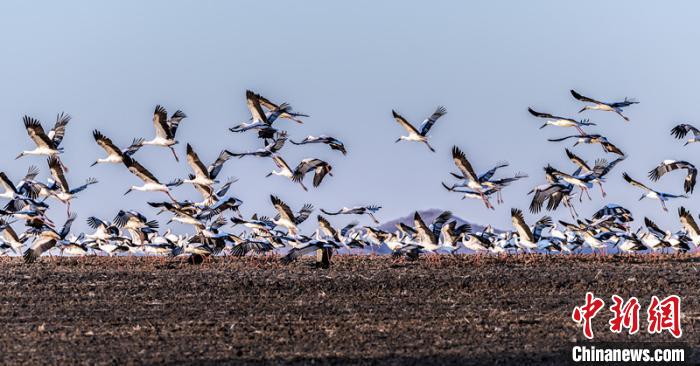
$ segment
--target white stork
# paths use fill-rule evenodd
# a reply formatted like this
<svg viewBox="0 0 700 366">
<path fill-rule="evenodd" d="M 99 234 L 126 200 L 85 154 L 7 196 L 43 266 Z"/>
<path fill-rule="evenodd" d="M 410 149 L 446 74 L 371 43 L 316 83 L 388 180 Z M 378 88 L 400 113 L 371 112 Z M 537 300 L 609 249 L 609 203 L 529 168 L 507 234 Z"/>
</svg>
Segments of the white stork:
<svg viewBox="0 0 700 366">
<path fill-rule="evenodd" d="M 687 195 L 676 195 L 657 191 L 653 190 L 641 183 L 631 178 L 627 173 L 623 173 L 623 177 L 628 183 L 641 189 L 644 191 L 644 194 L 638 199 L 641 200 L 645 198 L 655 199 L 659 200 L 664 211 L 668 211 L 665 202 L 670 199 L 679 198 L 687 198 Z"/>
<path fill-rule="evenodd" d="M 166 109 L 160 105 L 156 105 L 153 117 L 153 123 L 156 135 L 152 140 L 147 140 L 142 142 L 143 145 L 161 146 L 169 148 L 174 156 L 176 161 L 180 161 L 173 147 L 174 145 L 179 144 L 175 137 L 178 127 L 182 120 L 187 117 L 185 113 L 178 109 L 168 120 L 168 117 Z"/>
<path fill-rule="evenodd" d="M 394 142 L 407 141 L 415 141 L 424 143 L 433 153 L 436 150 L 429 144 L 427 135 L 433 126 L 440 117 L 447 113 L 446 107 L 439 106 L 432 115 L 423 122 L 420 128 L 420 131 L 416 129 L 413 125 L 395 111 L 392 109 L 393 118 L 408 132 L 408 136 L 401 136 Z"/>
<path fill-rule="evenodd" d="M 128 194 L 133 190 L 145 192 L 149 191 L 164 192 L 173 202 L 175 199 L 170 192 L 170 188 L 181 185 L 183 180 L 178 180 L 165 184 L 160 183 L 155 176 L 134 159 L 124 155 L 124 163 L 130 172 L 143 181 L 144 184 L 140 186 L 132 186 L 126 191 L 124 195 Z"/>
<path fill-rule="evenodd" d="M 621 117 L 626 121 L 630 119 L 622 114 L 624 108 L 634 104 L 638 104 L 639 102 L 633 99 L 626 98 L 621 102 L 616 102 L 608 103 L 599 101 L 582 95 L 578 93 L 574 90 L 570 90 L 572 96 L 576 99 L 583 102 L 591 103 L 594 105 L 587 105 L 582 108 L 579 112 L 580 113 L 586 110 L 597 110 L 613 112 L 617 113 Z"/>
</svg>

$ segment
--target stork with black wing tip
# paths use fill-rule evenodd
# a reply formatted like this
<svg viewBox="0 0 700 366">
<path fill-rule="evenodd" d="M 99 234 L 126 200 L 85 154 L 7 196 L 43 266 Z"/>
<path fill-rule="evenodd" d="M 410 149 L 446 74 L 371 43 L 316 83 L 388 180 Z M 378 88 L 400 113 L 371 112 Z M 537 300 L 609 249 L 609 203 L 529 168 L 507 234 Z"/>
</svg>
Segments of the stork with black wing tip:
<svg viewBox="0 0 700 366">
<path fill-rule="evenodd" d="M 524 219 L 522 211 L 518 209 L 514 208 L 511 211 L 511 215 L 513 227 L 515 228 L 518 235 L 517 245 L 523 249 L 530 250 L 538 248 L 537 241 L 531 229 L 527 224 Z"/>
<path fill-rule="evenodd" d="M 227 150 L 225 151 L 232 156 L 235 156 L 239 158 L 246 156 L 269 157 L 280 151 L 288 139 L 286 131 L 282 131 L 277 134 L 275 139 L 264 147 L 257 150 L 240 153 L 234 153 Z"/>
<path fill-rule="evenodd" d="M 653 190 L 645 185 L 637 181 L 630 177 L 627 173 L 623 173 L 623 177 L 628 183 L 641 189 L 645 192 L 639 199 L 640 200 L 647 198 L 659 200 L 664 211 L 668 211 L 668 209 L 665 202 L 671 199 L 680 198 L 687 198 L 687 195 L 678 195 L 661 192 Z"/>
<path fill-rule="evenodd" d="M 453 146 L 452 153 L 453 160 L 462 175 L 467 181 L 467 187 L 478 192 L 487 208 L 495 209 L 491 204 L 484 193 L 484 191 L 492 187 L 489 187 L 479 180 L 479 178 L 476 174 L 471 164 L 467 159 L 465 155 L 457 146 Z"/>
<path fill-rule="evenodd" d="M 271 195 L 271 201 L 278 213 L 277 217 L 273 221 L 277 226 L 281 226 L 287 229 L 290 235 L 296 236 L 298 234 L 298 230 L 297 226 L 307 219 L 313 210 L 313 206 L 309 204 L 304 205 L 300 211 L 295 215 L 287 204 L 274 195 Z"/>
<path fill-rule="evenodd" d="M 284 103 L 280 105 L 266 104 L 270 108 L 270 112 L 266 114 L 263 109 L 261 103 L 263 98 L 259 95 L 247 89 L 246 94 L 246 104 L 251 115 L 252 123 L 245 122 L 233 127 L 229 129 L 232 132 L 243 132 L 254 129 L 259 130 L 261 138 L 268 139 L 276 130 L 272 126 L 273 122 L 279 117 L 283 115 L 287 115 L 291 111 L 291 107 L 288 104 Z"/>
<path fill-rule="evenodd" d="M 168 120 L 168 115 L 166 109 L 160 105 L 156 105 L 153 117 L 153 123 L 156 135 L 152 140 L 147 140 L 142 142 L 142 145 L 148 145 L 166 147 L 170 149 L 176 161 L 180 161 L 173 146 L 179 143 L 175 138 L 179 125 L 183 119 L 187 117 L 185 113 L 178 109 Z"/>
<path fill-rule="evenodd" d="M 120 210 L 115 217 L 113 221 L 115 226 L 121 229 L 125 229 L 131 235 L 132 243 L 139 245 L 147 241 L 148 235 L 156 233 L 159 226 L 158 220 L 148 220 L 144 214 L 134 210 Z"/>
<path fill-rule="evenodd" d="M 326 162 L 319 159 L 312 158 L 308 159 L 304 159 L 298 164 L 293 173 L 292 180 L 296 182 L 302 182 L 305 175 L 309 172 L 314 171 L 313 183 L 313 187 L 318 187 L 321 183 L 326 175 L 334 176 L 331 172 L 332 166 Z"/>
<path fill-rule="evenodd" d="M 439 106 L 432 115 L 423 122 L 420 128 L 420 131 L 417 129 L 403 117 L 393 110 L 392 111 L 393 116 L 397 123 L 398 123 L 408 132 L 408 136 L 400 136 L 395 142 L 397 143 L 401 141 L 415 141 L 424 143 L 433 153 L 436 150 L 429 144 L 427 135 L 438 119 L 448 112 L 444 106 Z"/>
<path fill-rule="evenodd" d="M 28 116 L 23 116 L 23 122 L 29 136 L 36 145 L 36 149 L 23 151 L 14 159 L 18 159 L 26 155 L 43 156 L 57 156 L 65 150 L 60 146 L 64 136 L 67 125 L 71 119 L 70 115 L 61 112 L 57 117 L 54 127 L 46 134 L 39 120 Z M 64 169 L 68 171 L 68 167 L 61 163 Z"/>
<path fill-rule="evenodd" d="M 333 137 L 325 135 L 316 136 L 310 135 L 298 142 L 290 140 L 291 143 L 297 145 L 301 145 L 319 143 L 328 145 L 332 150 L 340 151 L 343 155 L 347 154 L 344 144 L 339 140 Z"/>
<path fill-rule="evenodd" d="M 665 160 L 655 168 L 650 171 L 648 175 L 651 180 L 655 182 L 659 180 L 664 175 L 675 170 L 684 169 L 686 170 L 686 176 L 684 180 L 684 189 L 685 193 L 692 193 L 696 182 L 698 172 L 694 165 L 686 161 Z"/>
<path fill-rule="evenodd" d="M 581 134 L 585 134 L 585 131 L 581 128 L 584 126 L 594 126 L 597 124 L 590 122 L 587 120 L 576 121 L 575 119 L 569 118 L 559 117 L 551 114 L 538 112 L 532 109 L 533 108 L 528 108 L 528 112 L 534 116 L 540 118 L 546 119 L 546 122 L 539 127 L 542 129 L 550 125 L 560 127 L 573 127 L 577 129 Z"/>
<path fill-rule="evenodd" d="M 72 199 L 75 198 L 76 194 L 84 190 L 89 186 L 98 183 L 97 179 L 93 178 L 88 178 L 84 184 L 73 189 L 70 188 L 61 165 L 57 157 L 51 155 L 48 160 L 49 169 L 56 185 L 55 189 L 51 189 L 51 195 L 66 205 L 67 212 L 70 212 L 70 207 Z"/>
<path fill-rule="evenodd" d="M 329 215 L 368 215 L 372 219 L 375 224 L 379 224 L 378 219 L 374 215 L 383 207 L 376 205 L 366 205 L 364 206 L 344 207 L 338 210 L 334 211 L 330 211 L 322 208 L 321 210 L 324 214 Z"/>
<path fill-rule="evenodd" d="M 582 108 L 579 112 L 580 113 L 586 110 L 598 110 L 605 111 L 614 112 L 624 119 L 626 122 L 630 119 L 622 114 L 624 108 L 629 106 L 640 103 L 634 99 L 625 98 L 624 101 L 618 102 L 614 102 L 608 103 L 599 101 L 582 95 L 578 93 L 574 90 L 570 90 L 572 96 L 576 99 L 583 102 L 591 103 L 594 105 L 587 105 Z"/>
<path fill-rule="evenodd" d="M 30 166 L 27 172 L 22 180 L 16 184 L 9 178 L 5 172 L 0 172 L 0 184 L 5 190 L 0 194 L 0 198 L 6 198 L 11 200 L 17 197 L 24 198 L 31 198 L 33 199 L 37 197 L 36 189 L 26 183 L 26 182 L 34 180 L 39 173 L 39 169 L 35 166 Z"/>
<path fill-rule="evenodd" d="M 16 254 L 21 254 L 24 244 L 27 240 L 30 237 L 24 233 L 20 237 L 17 233 L 11 226 L 15 221 L 9 221 L 0 218 L 0 230 L 3 236 L 0 239 L 0 241 L 8 246 L 13 249 Z"/>
<path fill-rule="evenodd" d="M 272 155 L 272 159 L 275 164 L 279 169 L 278 171 L 273 170 L 265 176 L 269 177 L 273 175 L 285 177 L 290 179 L 295 182 L 300 184 L 304 191 L 308 190 L 306 186 L 304 185 L 303 180 L 293 180 L 294 174 L 296 169 L 293 171 L 282 157 L 276 154 Z"/>
<path fill-rule="evenodd" d="M 277 118 L 291 120 L 299 124 L 303 124 L 303 121 L 299 118 L 303 117 L 307 118 L 311 116 L 306 114 L 293 111 L 291 107 L 289 107 L 287 103 L 283 103 L 279 105 L 272 102 L 268 99 L 258 94 L 258 100 L 261 106 L 267 109 L 269 114 L 272 114 L 279 111 Z M 283 108 L 283 106 L 287 106 L 287 108 Z"/>
<path fill-rule="evenodd" d="M 232 155 L 225 150 L 221 152 L 215 162 L 208 166 L 208 167 L 204 165 L 197 154 L 189 143 L 186 145 L 187 162 L 194 173 L 194 179 L 187 179 L 183 180 L 183 183 L 193 184 L 212 187 L 211 186 L 218 182 L 216 179 L 224 164 Z"/>
<path fill-rule="evenodd" d="M 692 137 L 688 138 L 684 144 L 685 146 L 691 143 L 700 142 L 700 129 L 697 128 L 689 124 L 679 124 L 671 129 L 671 135 L 674 135 L 677 139 L 681 139 L 685 138 L 688 133 L 692 133 Z"/>
<path fill-rule="evenodd" d="M 170 188 L 178 186 L 182 184 L 182 180 L 176 180 L 166 184 L 160 183 L 156 177 L 152 173 L 131 157 L 124 156 L 124 164 L 132 174 L 139 178 L 144 184 L 140 186 L 133 185 L 126 191 L 124 195 L 128 194 L 134 190 L 145 192 L 164 192 L 172 201 L 176 201 L 170 192 Z"/>
<path fill-rule="evenodd" d="M 584 134 L 580 135 L 572 135 L 560 138 L 552 139 L 548 139 L 548 141 L 553 142 L 561 142 L 573 138 L 577 139 L 573 146 L 576 146 L 581 143 L 586 144 L 599 144 L 605 152 L 612 153 L 619 155 L 624 157 L 625 155 L 617 146 L 612 143 L 604 136 L 597 134 Z"/>
<path fill-rule="evenodd" d="M 143 145 L 144 139 L 142 138 L 133 140 L 130 146 L 124 149 L 121 149 L 114 144 L 111 139 L 102 134 L 99 130 L 93 130 L 93 136 L 97 144 L 108 153 L 107 158 L 100 158 L 90 165 L 94 166 L 101 163 L 123 163 L 123 155 L 131 156 L 139 150 Z"/>
<path fill-rule="evenodd" d="M 681 206 L 678 211 L 679 219 L 684 230 L 686 234 L 691 240 L 696 247 L 700 247 L 700 228 L 690 212 L 688 210 Z"/>
<path fill-rule="evenodd" d="M 38 229 L 31 230 L 30 233 L 36 237 L 30 248 L 25 251 L 23 255 L 25 263 L 32 263 L 36 261 L 39 256 L 55 247 L 58 241 L 65 239 L 70 232 L 72 224 L 76 218 L 76 214 L 70 213 L 60 232 L 58 232 L 54 229 L 48 226 L 44 226 Z"/>
</svg>

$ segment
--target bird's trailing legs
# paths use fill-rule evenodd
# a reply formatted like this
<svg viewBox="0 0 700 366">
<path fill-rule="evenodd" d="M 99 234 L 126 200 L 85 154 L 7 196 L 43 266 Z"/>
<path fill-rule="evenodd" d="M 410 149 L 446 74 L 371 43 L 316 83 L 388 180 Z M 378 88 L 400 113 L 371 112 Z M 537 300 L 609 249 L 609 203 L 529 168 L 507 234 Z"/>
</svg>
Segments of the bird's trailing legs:
<svg viewBox="0 0 700 366">
<path fill-rule="evenodd" d="M 179 159 L 174 148 L 171 146 L 169 147 L 176 161 L 179 162 Z"/>
<path fill-rule="evenodd" d="M 599 181 L 598 184 L 601 190 L 602 196 L 604 198 L 605 198 L 607 194 L 604 189 L 602 184 L 603 183 Z"/>
</svg>

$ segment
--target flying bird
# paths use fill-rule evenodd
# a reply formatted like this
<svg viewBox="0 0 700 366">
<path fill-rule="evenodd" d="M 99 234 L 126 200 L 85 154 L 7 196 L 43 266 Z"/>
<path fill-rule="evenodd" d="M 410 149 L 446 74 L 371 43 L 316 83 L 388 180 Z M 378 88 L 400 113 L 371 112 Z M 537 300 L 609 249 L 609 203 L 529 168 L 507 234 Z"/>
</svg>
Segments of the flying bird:
<svg viewBox="0 0 700 366">
<path fill-rule="evenodd" d="M 670 199 L 679 198 L 687 198 L 687 195 L 677 195 L 656 191 L 651 189 L 645 185 L 631 178 L 627 173 L 623 173 L 623 177 L 628 183 L 641 189 L 644 191 L 644 194 L 638 199 L 641 200 L 645 198 L 656 199 L 660 201 L 663 211 L 668 211 L 665 202 Z"/>
<path fill-rule="evenodd" d="M 686 161 L 665 160 L 659 165 L 650 171 L 648 175 L 652 181 L 657 181 L 665 174 L 672 171 L 680 169 L 685 169 L 687 174 L 684 180 L 684 189 L 685 193 L 692 193 L 695 185 L 698 172 L 694 165 Z"/>
<path fill-rule="evenodd" d="M 452 153 L 454 163 L 459 170 L 461 174 L 467 181 L 465 186 L 477 192 L 481 197 L 487 208 L 494 209 L 493 207 L 484 193 L 484 191 L 492 187 L 490 187 L 481 182 L 475 172 L 471 164 L 467 159 L 465 155 L 457 146 L 453 146 Z"/>
<path fill-rule="evenodd" d="M 293 144 L 298 145 L 310 144 L 315 143 L 320 143 L 328 145 L 332 150 L 340 151 L 343 155 L 347 154 L 344 144 L 339 140 L 335 138 L 326 135 L 322 135 L 316 136 L 311 135 L 298 142 L 291 140 L 289 141 Z"/>
<path fill-rule="evenodd" d="M 59 161 L 56 156 L 49 156 L 48 161 L 49 169 L 55 183 L 56 187 L 51 191 L 51 195 L 60 201 L 66 204 L 67 212 L 70 212 L 70 205 L 72 200 L 76 194 L 84 190 L 89 186 L 98 183 L 97 179 L 93 178 L 88 178 L 84 184 L 73 189 L 70 188 L 66 179 L 65 174 Z"/>
<path fill-rule="evenodd" d="M 125 193 L 124 195 L 128 194 L 133 190 L 145 192 L 149 191 L 162 192 L 166 194 L 172 201 L 176 201 L 170 192 L 170 188 L 178 186 L 182 184 L 183 180 L 176 180 L 166 184 L 161 184 L 154 175 L 134 159 L 124 155 L 124 164 L 131 173 L 143 181 L 144 185 L 138 186 L 132 185 Z"/>
<path fill-rule="evenodd" d="M 408 136 L 401 136 L 394 142 L 407 141 L 415 141 L 424 143 L 433 153 L 436 150 L 429 144 L 427 135 L 438 119 L 448 112 L 444 106 L 439 106 L 432 115 L 421 124 L 420 131 L 417 129 L 403 117 L 393 110 L 392 109 L 393 118 L 408 132 Z"/>
<path fill-rule="evenodd" d="M 581 134 L 586 134 L 582 128 L 584 126 L 594 126 L 597 124 L 590 122 L 587 120 L 576 121 L 575 119 L 556 116 L 551 114 L 538 112 L 532 109 L 533 108 L 528 108 L 528 112 L 534 116 L 540 118 L 546 119 L 546 122 L 540 126 L 540 130 L 548 126 L 548 125 L 560 127 L 573 127 L 577 129 Z"/>
<path fill-rule="evenodd" d="M 124 149 L 120 149 L 113 143 L 111 139 L 102 134 L 99 130 L 93 130 L 93 136 L 96 142 L 101 148 L 105 150 L 108 154 L 106 158 L 97 159 L 91 166 L 102 163 L 123 163 L 123 155 L 131 156 L 143 146 L 144 139 L 141 138 L 133 140 L 131 145 Z"/>
<path fill-rule="evenodd" d="M 700 141 L 700 130 L 693 126 L 689 124 L 680 124 L 671 129 L 671 134 L 673 135 L 678 139 L 683 139 L 690 131 L 694 135 L 685 142 L 684 146 L 692 143 Z"/>
<path fill-rule="evenodd" d="M 357 206 L 349 208 L 345 207 L 335 211 L 330 211 L 323 209 L 320 210 L 327 215 L 368 215 L 376 225 L 380 223 L 374 215 L 376 213 L 383 207 L 375 205 L 368 205 L 366 206 Z"/>
<path fill-rule="evenodd" d="M 214 184 L 219 182 L 216 179 L 224 164 L 232 155 L 226 150 L 221 151 L 218 157 L 211 165 L 207 166 L 204 165 L 197 154 L 189 143 L 188 143 L 186 148 L 187 162 L 194 173 L 194 179 L 183 180 L 184 183 L 187 183 L 210 187 Z"/>
<path fill-rule="evenodd" d="M 624 98 L 624 101 L 620 102 L 605 103 L 582 95 L 573 90 L 570 91 L 574 98 L 578 100 L 584 102 L 591 103 L 594 105 L 587 105 L 582 108 L 579 112 L 580 113 L 586 110 L 597 110 L 615 112 L 626 121 L 630 119 L 622 114 L 624 108 L 634 104 L 638 104 L 639 102 L 633 99 Z"/>
<path fill-rule="evenodd" d="M 278 217 L 272 221 L 278 226 L 281 226 L 287 229 L 290 235 L 298 235 L 298 230 L 297 226 L 307 219 L 313 210 L 313 206 L 308 204 L 304 205 L 300 211 L 295 215 L 287 204 L 274 195 L 271 195 L 271 201 L 278 213 Z"/>
<path fill-rule="evenodd" d="M 617 154 L 621 156 L 625 156 L 625 154 L 616 146 L 610 142 L 609 142 L 607 138 L 601 135 L 596 134 L 592 135 L 585 134 L 581 135 L 572 135 L 561 138 L 553 139 L 548 139 L 548 141 L 553 142 L 558 142 L 573 138 L 577 139 L 573 146 L 577 146 L 579 143 L 592 144 L 600 144 L 604 151 L 607 152 Z"/>
<path fill-rule="evenodd" d="M 47 134 L 38 120 L 28 116 L 23 116 L 23 122 L 29 136 L 36 145 L 36 149 L 23 151 L 14 159 L 18 159 L 26 155 L 33 155 L 54 156 L 63 153 L 64 149 L 60 146 L 65 134 L 65 130 L 71 118 L 69 114 L 63 113 L 59 114 L 53 128 Z M 63 165 L 64 169 L 68 171 L 67 167 Z"/>
<path fill-rule="evenodd" d="M 319 159 L 303 159 L 296 168 L 292 177 L 292 180 L 296 182 L 302 182 L 305 175 L 309 172 L 314 171 L 313 184 L 314 187 L 318 187 L 323 180 L 326 175 L 334 176 L 331 172 L 332 166 L 326 162 Z"/>
<path fill-rule="evenodd" d="M 151 140 L 142 141 L 142 145 L 162 146 L 170 149 L 176 161 L 180 161 L 174 149 L 173 146 L 179 143 L 175 138 L 178 127 L 182 120 L 187 117 L 185 113 L 178 109 L 168 120 L 167 110 L 162 106 L 157 104 L 154 111 L 153 120 L 156 136 Z"/>
</svg>

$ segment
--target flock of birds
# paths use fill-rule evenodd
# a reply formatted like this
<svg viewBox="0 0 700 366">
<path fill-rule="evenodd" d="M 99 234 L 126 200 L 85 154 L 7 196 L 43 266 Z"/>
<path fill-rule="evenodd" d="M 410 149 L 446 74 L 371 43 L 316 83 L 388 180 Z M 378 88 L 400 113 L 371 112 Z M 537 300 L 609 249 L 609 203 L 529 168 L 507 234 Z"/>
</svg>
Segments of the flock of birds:
<svg viewBox="0 0 700 366">
<path fill-rule="evenodd" d="M 663 230 L 647 217 L 643 228 L 632 229 L 632 213 L 623 207 L 609 203 L 590 218 L 580 218 L 575 208 L 576 200 L 591 199 L 590 190 L 597 185 L 605 198 L 604 182 L 618 164 L 625 159 L 625 154 L 603 135 L 586 133 L 586 129 L 597 125 L 587 120 L 576 120 L 528 109 L 531 115 L 545 121 L 540 128 L 551 126 L 576 129 L 576 134 L 548 140 L 554 142 L 574 140 L 575 144 L 599 144 L 606 153 L 615 155 L 615 160 L 597 159 L 592 166 L 568 148 L 564 151 L 574 166 L 569 174 L 550 165 L 544 167 L 546 183 L 531 189 L 530 212 L 553 211 L 564 205 L 568 210 L 573 220 L 555 222 L 547 215 L 531 226 L 525 220 L 521 209 L 511 209 L 513 231 L 500 231 L 488 226 L 476 232 L 469 224 L 459 224 L 448 210 L 428 223 L 415 211 L 412 225 L 397 223 L 395 230 L 382 230 L 375 215 L 382 208 L 376 204 L 322 211 L 317 216 L 318 228 L 307 236 L 297 228 L 313 214 L 314 207 L 308 203 L 295 211 L 277 196 L 270 195 L 270 203 L 277 213 L 272 217 L 255 214 L 245 219 L 240 210 L 243 201 L 228 193 L 235 179 L 218 179 L 228 159 L 248 157 L 269 158 L 277 168 L 266 176 L 283 176 L 306 191 L 305 177 L 313 176 L 311 185 L 316 188 L 333 173 L 329 162 L 314 158 L 301 160 L 293 169 L 279 154 L 289 138 L 286 131 L 276 129 L 278 120 L 288 120 L 301 124 L 308 115 L 296 112 L 286 103 L 276 104 L 256 93 L 247 90 L 246 103 L 252 118 L 230 129 L 234 133 L 255 132 L 264 146 L 256 150 L 243 152 L 223 150 L 209 166 L 202 162 L 192 146 L 186 144 L 186 160 L 191 170 L 187 177 L 164 183 L 134 158 L 147 145 L 169 149 L 177 161 L 177 128 L 188 116 L 179 110 L 169 116 L 164 106 L 156 106 L 153 116 L 155 135 L 152 139 L 136 138 L 125 148 L 121 148 L 99 130 L 92 131 L 95 142 L 108 154 L 91 164 L 121 164 L 143 184 L 130 186 L 125 194 L 135 191 L 162 193 L 167 200 L 147 202 L 150 206 L 171 216 L 168 221 L 192 226 L 193 234 L 173 234 L 170 229 L 161 232 L 159 222 L 136 210 L 120 210 L 112 220 L 95 217 L 86 218 L 92 233 L 72 233 L 71 227 L 77 216 L 70 209 L 71 200 L 99 181 L 90 177 L 80 186 L 69 185 L 66 174 L 70 170 L 61 159 L 63 139 L 71 117 L 60 113 L 53 127 L 47 133 L 40 121 L 28 116 L 23 117 L 24 127 L 36 147 L 17 155 L 46 157 L 51 177 L 45 183 L 37 180 L 39 169 L 31 165 L 23 179 L 15 181 L 0 171 L 0 183 L 4 189 L 0 197 L 10 200 L 0 212 L 0 250 L 7 254 L 21 254 L 26 262 L 33 262 L 42 255 L 61 255 L 80 256 L 89 254 L 187 256 L 205 259 L 218 255 L 242 256 L 283 250 L 282 263 L 289 263 L 307 254 L 316 253 L 317 265 L 327 267 L 334 252 L 372 251 L 380 247 L 388 248 L 394 255 L 415 259 L 422 253 L 455 252 L 461 249 L 477 252 L 498 253 L 539 251 L 570 253 L 586 250 L 605 251 L 613 247 L 622 252 L 653 251 L 687 251 L 700 245 L 700 229 L 691 213 L 681 206 L 678 213 L 682 229 L 675 231 Z M 447 191 L 459 194 L 462 198 L 480 200 L 488 209 L 494 209 L 493 199 L 502 204 L 502 189 L 528 176 L 523 173 L 497 178 L 498 171 L 508 166 L 506 161 L 478 175 L 463 150 L 454 145 L 452 155 L 457 172 L 450 172 L 455 182 L 442 184 Z M 648 178 L 654 182 L 673 170 L 686 170 L 682 195 L 658 191 L 622 172 L 624 180 L 644 193 L 640 197 L 658 200 L 663 210 L 667 211 L 666 201 L 689 197 L 696 183 L 697 169 L 690 162 L 666 160 L 649 172 Z M 395 141 L 421 142 L 431 151 L 435 151 L 429 141 L 429 132 L 447 111 L 441 105 L 417 128 L 397 112 L 392 110 L 393 118 L 408 133 Z M 622 110 L 639 102 L 629 99 L 608 104 L 570 90 L 574 98 L 586 104 L 578 113 L 590 110 L 613 112 L 629 122 Z M 346 146 L 337 138 L 321 135 L 290 142 L 296 145 L 322 144 L 346 156 Z M 336 215 L 367 216 L 373 224 L 362 226 L 355 220 L 341 228 L 334 228 L 325 216 Z M 65 204 L 67 219 L 60 230 L 46 214 L 52 200 Z M 676 138 L 683 139 L 690 134 L 686 144 L 700 141 L 700 130 L 688 124 L 680 124 L 670 131 Z M 202 201 L 176 200 L 172 189 L 190 183 L 202 196 Z M 21 233 L 12 228 L 16 221 L 23 221 L 25 230 Z"/>
</svg>

